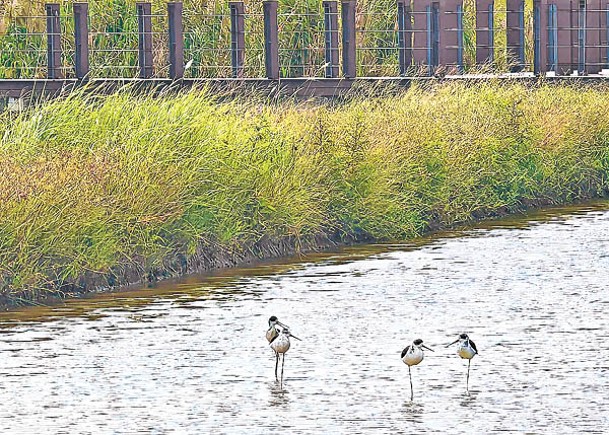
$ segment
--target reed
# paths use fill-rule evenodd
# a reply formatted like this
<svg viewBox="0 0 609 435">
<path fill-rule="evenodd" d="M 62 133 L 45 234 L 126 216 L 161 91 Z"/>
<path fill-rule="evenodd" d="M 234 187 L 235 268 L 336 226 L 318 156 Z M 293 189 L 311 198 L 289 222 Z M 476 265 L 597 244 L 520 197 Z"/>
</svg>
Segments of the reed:
<svg viewBox="0 0 609 435">
<path fill-rule="evenodd" d="M 609 91 L 604 88 L 579 89 L 547 85 L 531 88 L 516 84 L 490 83 L 471 85 L 453 83 L 426 89 L 416 86 L 405 92 L 377 97 L 379 90 L 365 90 L 342 102 L 269 101 L 255 96 L 223 101 L 206 89 L 154 98 L 125 91 L 100 98 L 77 92 L 18 113 L 4 112 L 0 117 L 0 293 L 6 297 L 27 291 L 29 296 L 87 285 L 82 277 L 103 276 L 112 284 L 121 271 L 132 270 L 131 280 L 153 275 L 178 273 L 173 265 L 203 256 L 237 255 L 266 240 L 269 247 L 287 238 L 297 245 L 321 235 L 337 242 L 355 240 L 406 240 L 436 228 L 527 208 L 536 204 L 557 204 L 607 194 L 609 169 Z"/>
</svg>

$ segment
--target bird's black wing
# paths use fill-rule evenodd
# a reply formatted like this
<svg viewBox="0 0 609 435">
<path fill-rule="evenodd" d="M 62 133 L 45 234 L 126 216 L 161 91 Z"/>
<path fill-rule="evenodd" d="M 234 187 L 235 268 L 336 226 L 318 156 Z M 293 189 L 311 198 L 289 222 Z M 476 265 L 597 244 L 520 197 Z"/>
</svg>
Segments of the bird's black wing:
<svg viewBox="0 0 609 435">
<path fill-rule="evenodd" d="M 401 358 L 405 358 L 403 357 L 410 351 L 410 347 L 412 346 L 408 346 L 402 351 Z"/>
<path fill-rule="evenodd" d="M 470 345 L 476 353 L 477 355 L 478 353 L 475 343 L 473 341 L 469 340 L 469 343 Z"/>
</svg>

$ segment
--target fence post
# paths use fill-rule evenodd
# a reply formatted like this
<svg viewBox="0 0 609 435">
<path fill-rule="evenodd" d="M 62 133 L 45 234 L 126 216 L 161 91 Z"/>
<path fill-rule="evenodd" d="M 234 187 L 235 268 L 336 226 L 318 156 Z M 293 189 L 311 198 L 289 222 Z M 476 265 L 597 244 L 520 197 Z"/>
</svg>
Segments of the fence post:
<svg viewBox="0 0 609 435">
<path fill-rule="evenodd" d="M 341 4 L 342 26 L 343 58 L 343 75 L 347 78 L 356 78 L 356 37 L 355 24 L 356 0 L 343 0 Z"/>
<path fill-rule="evenodd" d="M 88 30 L 88 3 L 73 3 L 74 25 L 75 47 L 75 74 L 78 79 L 84 79 L 87 75 L 89 71 L 89 59 Z"/>
<path fill-rule="evenodd" d="M 230 1 L 231 33 L 231 61 L 233 77 L 238 78 L 243 77 L 244 73 L 245 47 L 244 1 Z"/>
<path fill-rule="evenodd" d="M 525 62 L 525 33 L 524 0 L 506 0 L 507 17 L 507 57 L 511 72 L 519 72 L 524 68 Z"/>
<path fill-rule="evenodd" d="M 602 67 L 601 28 L 601 0 L 586 0 L 585 37 L 586 50 L 585 61 L 585 74 L 594 74 L 600 72 Z"/>
<path fill-rule="evenodd" d="M 170 78 L 174 80 L 183 78 L 184 74 L 184 48 L 183 25 L 183 2 L 171 2 L 167 4 L 168 18 L 169 46 Z"/>
<path fill-rule="evenodd" d="M 399 59 L 399 70 L 401 76 L 406 76 L 412 63 L 412 31 L 410 0 L 397 0 L 398 12 L 398 37 Z"/>
<path fill-rule="evenodd" d="M 138 21 L 138 51 L 139 73 L 140 78 L 150 78 L 153 74 L 152 38 L 151 8 L 151 4 L 138 2 L 136 5 Z"/>
<path fill-rule="evenodd" d="M 47 22 L 47 75 L 49 79 L 57 79 L 64 78 L 61 69 L 61 39 L 60 16 L 59 4 L 46 4 L 45 6 Z"/>
<path fill-rule="evenodd" d="M 334 0 L 324 1 L 323 2 L 325 33 L 325 64 L 326 62 L 325 75 L 326 78 L 336 78 L 339 74 L 339 42 L 338 15 L 338 3 Z"/>
<path fill-rule="evenodd" d="M 264 26 L 265 54 L 265 61 L 266 75 L 268 79 L 279 79 L 280 75 L 278 41 L 278 25 L 277 21 L 278 5 L 278 0 L 263 0 Z"/>
</svg>

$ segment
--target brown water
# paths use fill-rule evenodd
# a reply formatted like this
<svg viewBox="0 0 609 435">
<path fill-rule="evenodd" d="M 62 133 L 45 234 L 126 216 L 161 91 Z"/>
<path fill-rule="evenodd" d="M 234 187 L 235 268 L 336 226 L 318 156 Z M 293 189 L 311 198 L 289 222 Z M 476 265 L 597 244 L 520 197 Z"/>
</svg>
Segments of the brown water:
<svg viewBox="0 0 609 435">
<path fill-rule="evenodd" d="M 102 295 L 53 307 L 0 314 L 0 432 L 37 434 L 168 433 L 423 433 L 428 432 L 479 433 L 500 432 L 566 433 L 609 432 L 609 203 L 598 203 L 573 209 L 554 210 L 423 239 L 407 245 L 365 246 L 292 262 L 224 272 L 210 277 L 194 277 L 147 290 Z M 274 381 L 274 358 L 264 338 L 268 316 L 277 314 L 303 342 L 294 342 L 286 358 L 284 390 Z M 434 349 L 413 372 L 415 399 L 411 403 L 407 368 L 400 360 L 401 349 L 418 336 Z M 466 363 L 455 354 L 456 348 L 443 348 L 462 331 L 469 333 L 481 353 L 473 359 L 469 395 L 465 391 Z"/>
</svg>

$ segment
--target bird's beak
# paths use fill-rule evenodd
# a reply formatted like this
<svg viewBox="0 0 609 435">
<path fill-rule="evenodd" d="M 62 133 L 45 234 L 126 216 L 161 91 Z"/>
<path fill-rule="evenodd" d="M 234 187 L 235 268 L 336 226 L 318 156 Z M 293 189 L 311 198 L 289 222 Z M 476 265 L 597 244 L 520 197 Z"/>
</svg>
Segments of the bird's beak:
<svg viewBox="0 0 609 435">
<path fill-rule="evenodd" d="M 297 340 L 302 341 L 301 339 L 295 336 L 290 333 L 290 337 L 297 339 Z"/>
<path fill-rule="evenodd" d="M 434 350 L 430 348 L 425 345 L 422 345 L 420 346 L 428 350 L 433 352 Z"/>
<path fill-rule="evenodd" d="M 286 325 L 278 321 L 279 322 L 275 323 L 283 328 L 288 329 L 290 328 Z"/>
<path fill-rule="evenodd" d="M 458 342 L 460 340 L 458 339 L 449 344 L 444 347 L 448 347 Z"/>
</svg>

